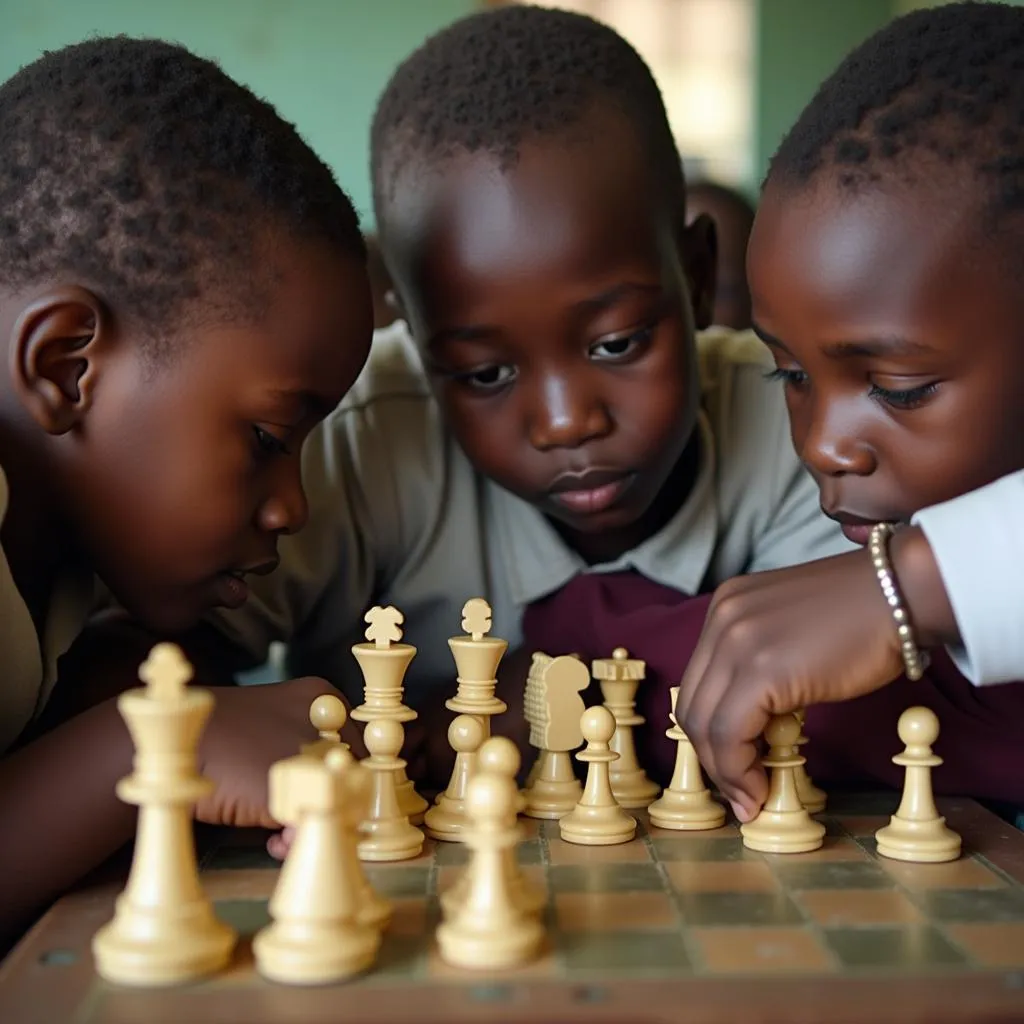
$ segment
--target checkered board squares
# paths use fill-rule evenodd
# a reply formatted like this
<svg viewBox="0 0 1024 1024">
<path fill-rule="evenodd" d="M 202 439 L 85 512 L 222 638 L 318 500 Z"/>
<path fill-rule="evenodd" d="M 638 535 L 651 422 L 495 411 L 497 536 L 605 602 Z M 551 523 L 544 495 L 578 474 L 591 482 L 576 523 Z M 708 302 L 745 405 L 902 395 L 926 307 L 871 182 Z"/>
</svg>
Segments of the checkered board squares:
<svg viewBox="0 0 1024 1024">
<path fill-rule="evenodd" d="M 822 816 L 828 830 L 822 849 L 808 854 L 767 855 L 747 850 L 734 823 L 710 832 L 678 833 L 653 828 L 642 815 L 637 840 L 620 846 L 584 847 L 562 842 L 556 822 L 521 821 L 524 833 L 517 856 L 529 879 L 547 891 L 548 949 L 540 962 L 510 975 L 587 981 L 617 973 L 635 977 L 741 976 L 784 972 L 805 975 L 920 973 L 1024 968 L 1024 885 L 965 841 L 965 856 L 951 864 L 927 865 L 890 861 L 876 854 L 872 835 L 896 805 L 895 794 L 848 798 Z M 475 980 L 474 975 L 448 968 L 438 957 L 432 934 L 441 916 L 437 896 L 453 883 L 470 856 L 464 845 L 429 842 L 417 860 L 366 867 L 373 886 L 395 904 L 394 924 L 384 938 L 380 965 L 356 985 Z M 275 865 L 261 850 L 220 848 L 203 861 L 206 882 L 222 913 L 245 934 L 267 922 L 264 901 L 272 889 Z M 228 889 L 250 888 L 250 900 L 222 899 L 220 877 Z"/>
</svg>

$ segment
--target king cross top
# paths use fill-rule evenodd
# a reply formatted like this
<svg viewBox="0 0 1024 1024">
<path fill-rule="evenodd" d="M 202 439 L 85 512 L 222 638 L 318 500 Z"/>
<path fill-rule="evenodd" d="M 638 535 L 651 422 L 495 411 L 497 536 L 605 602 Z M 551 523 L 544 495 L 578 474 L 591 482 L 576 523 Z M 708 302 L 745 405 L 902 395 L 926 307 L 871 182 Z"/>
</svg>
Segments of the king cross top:
<svg viewBox="0 0 1024 1024">
<path fill-rule="evenodd" d="M 398 609 L 392 606 L 375 606 L 366 613 L 364 619 L 369 625 L 364 634 L 367 640 L 372 642 L 379 648 L 386 648 L 402 639 L 402 632 L 399 627 L 404 621 L 404 616 Z"/>
<path fill-rule="evenodd" d="M 474 641 L 479 641 L 490 631 L 492 624 L 492 611 L 487 601 L 482 598 L 472 598 L 464 604 L 463 611 L 462 628 L 469 633 Z"/>
<path fill-rule="evenodd" d="M 182 698 L 187 683 L 192 679 L 193 669 L 177 645 L 169 643 L 161 643 L 154 646 L 139 671 L 139 677 L 147 686 L 148 695 L 155 700 L 171 701 Z"/>
</svg>

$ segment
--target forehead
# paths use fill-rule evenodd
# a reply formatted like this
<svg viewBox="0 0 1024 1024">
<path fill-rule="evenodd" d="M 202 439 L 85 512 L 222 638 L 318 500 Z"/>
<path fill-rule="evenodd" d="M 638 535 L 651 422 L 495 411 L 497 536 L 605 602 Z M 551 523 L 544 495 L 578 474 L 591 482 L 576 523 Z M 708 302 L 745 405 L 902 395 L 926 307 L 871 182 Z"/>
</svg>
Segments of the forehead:
<svg viewBox="0 0 1024 1024">
<path fill-rule="evenodd" d="M 595 134 L 523 144 L 513 165 L 504 167 L 496 155 L 485 153 L 455 155 L 439 166 L 415 165 L 403 172 L 387 217 L 387 244 L 399 273 L 440 278 L 457 269 L 463 286 L 545 273 L 563 274 L 570 269 L 585 274 L 613 261 L 657 259 L 665 227 L 670 223 L 663 189 L 657 189 L 630 131 L 612 125 L 599 137 Z"/>
<path fill-rule="evenodd" d="M 820 334 L 824 326 L 838 334 L 920 325 L 922 330 L 942 325 L 980 325 L 998 314 L 1004 327 L 1024 328 L 1024 305 L 1020 300 L 1019 263 L 1006 243 L 1012 229 L 1009 225 L 995 237 L 987 229 L 990 222 L 979 199 L 979 189 L 930 187 L 927 181 L 849 190 L 827 180 L 801 189 L 768 184 L 759 206 L 748 252 L 748 273 L 757 317 L 787 318 L 814 317 Z"/>
</svg>

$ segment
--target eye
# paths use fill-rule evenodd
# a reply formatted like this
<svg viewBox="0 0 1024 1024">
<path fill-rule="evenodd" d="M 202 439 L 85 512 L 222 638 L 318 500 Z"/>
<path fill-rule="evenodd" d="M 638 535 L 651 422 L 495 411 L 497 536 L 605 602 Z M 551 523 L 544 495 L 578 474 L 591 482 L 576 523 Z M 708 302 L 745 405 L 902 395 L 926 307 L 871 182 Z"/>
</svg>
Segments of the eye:
<svg viewBox="0 0 1024 1024">
<path fill-rule="evenodd" d="M 806 371 L 796 369 L 777 367 L 777 368 L 764 374 L 765 379 L 771 381 L 781 381 L 785 387 L 799 388 L 807 383 L 808 377 Z"/>
<path fill-rule="evenodd" d="M 903 389 L 887 389 L 873 383 L 870 390 L 870 397 L 881 403 L 900 410 L 911 410 L 924 404 L 938 391 L 939 385 L 937 381 L 915 387 Z"/>
<path fill-rule="evenodd" d="M 478 368 L 471 371 L 452 374 L 453 378 L 461 384 L 471 389 L 479 391 L 495 391 L 510 383 L 516 376 L 516 370 L 514 366 L 503 364 L 495 364 Z"/>
<path fill-rule="evenodd" d="M 262 456 L 282 456 L 290 454 L 290 450 L 284 441 L 268 431 L 253 424 L 254 443 L 258 454 Z"/>
<path fill-rule="evenodd" d="M 624 362 L 639 355 L 649 344 L 653 335 L 653 327 L 649 326 L 625 336 L 604 339 L 593 344 L 589 349 L 589 355 L 597 361 L 614 362 Z"/>
</svg>

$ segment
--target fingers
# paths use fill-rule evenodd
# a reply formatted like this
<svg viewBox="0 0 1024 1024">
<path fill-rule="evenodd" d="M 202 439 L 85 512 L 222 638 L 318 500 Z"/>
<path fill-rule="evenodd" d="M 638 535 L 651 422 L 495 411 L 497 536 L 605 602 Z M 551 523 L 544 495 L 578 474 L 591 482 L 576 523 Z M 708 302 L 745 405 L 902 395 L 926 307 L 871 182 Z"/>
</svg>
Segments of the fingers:
<svg viewBox="0 0 1024 1024">
<path fill-rule="evenodd" d="M 277 860 L 282 861 L 286 858 L 293 840 L 295 831 L 294 827 L 289 826 L 281 831 L 270 836 L 267 841 L 266 848 L 269 855 Z"/>
</svg>

